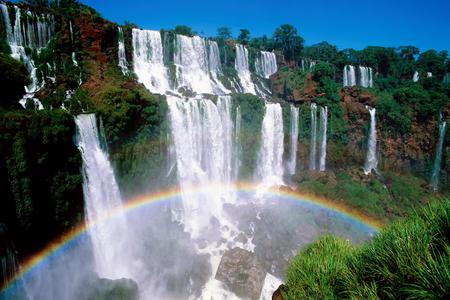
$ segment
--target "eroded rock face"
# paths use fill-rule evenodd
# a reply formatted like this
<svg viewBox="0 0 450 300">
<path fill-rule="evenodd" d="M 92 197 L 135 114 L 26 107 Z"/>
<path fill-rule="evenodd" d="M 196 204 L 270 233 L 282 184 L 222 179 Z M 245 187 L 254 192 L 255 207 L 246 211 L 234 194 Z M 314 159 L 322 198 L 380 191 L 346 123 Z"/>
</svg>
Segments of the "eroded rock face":
<svg viewBox="0 0 450 300">
<path fill-rule="evenodd" d="M 222 257 L 221 261 L 216 274 L 216 279 L 222 282 L 233 292 L 238 296 L 244 299 L 259 299 L 262 288 L 265 280 L 266 272 L 261 264 L 253 253 L 240 248 L 233 248 L 233 249 L 226 251 Z"/>
</svg>

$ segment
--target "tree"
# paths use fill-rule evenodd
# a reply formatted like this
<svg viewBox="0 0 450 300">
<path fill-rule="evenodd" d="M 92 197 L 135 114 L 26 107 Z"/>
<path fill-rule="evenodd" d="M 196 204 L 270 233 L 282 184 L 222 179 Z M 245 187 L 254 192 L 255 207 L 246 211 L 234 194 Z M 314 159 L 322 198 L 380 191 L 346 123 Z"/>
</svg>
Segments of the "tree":
<svg viewBox="0 0 450 300">
<path fill-rule="evenodd" d="M 22 1 L 26 4 L 33 6 L 38 6 L 45 7 L 49 6 L 49 1 L 47 0 L 24 0 L 26 1 Z"/>
<path fill-rule="evenodd" d="M 427 72 L 431 72 L 433 75 L 433 77 L 441 78 L 445 75 L 446 71 L 446 63 L 448 56 L 448 52 L 444 51 L 438 52 L 434 50 L 429 50 L 420 54 L 420 55 L 416 63 L 423 73 Z"/>
<path fill-rule="evenodd" d="M 23 65 L 23 64 L 10 57 L 9 55 L 3 54 L 0 53 L 0 80 L 4 88 L 2 88 L 2 96 L 0 102 L 0 107 L 8 107 L 6 108 L 17 106 L 18 100 L 25 94 L 24 86 L 29 84 L 29 80 L 27 71 Z"/>
<path fill-rule="evenodd" d="M 219 27 L 217 30 L 217 37 L 224 40 L 231 39 L 232 37 L 232 33 L 230 28 L 228 27 Z"/>
<path fill-rule="evenodd" d="M 420 52 L 420 51 L 417 47 L 413 46 L 400 46 L 398 49 L 398 51 L 400 55 L 401 58 L 407 61 L 413 61 L 415 60 L 415 56 L 419 54 Z"/>
<path fill-rule="evenodd" d="M 338 52 L 336 46 L 332 45 L 327 42 L 323 41 L 323 42 L 307 47 L 304 48 L 302 52 L 304 56 L 314 60 L 319 60 L 329 62 L 334 62 L 336 61 L 338 56 Z"/>
<path fill-rule="evenodd" d="M 192 37 L 195 33 L 193 32 L 191 27 L 184 25 L 178 25 L 174 28 L 174 32 L 177 34 L 188 36 Z"/>
<path fill-rule="evenodd" d="M 249 30 L 245 29 L 240 29 L 240 33 L 238 37 L 238 42 L 244 45 L 247 45 L 249 42 L 250 33 Z"/>
<path fill-rule="evenodd" d="M 304 39 L 298 35 L 296 28 L 289 24 L 284 24 L 277 28 L 274 33 L 273 37 L 275 41 L 275 47 L 282 50 L 287 61 L 296 61 L 300 56 L 301 51 L 303 47 Z"/>
</svg>

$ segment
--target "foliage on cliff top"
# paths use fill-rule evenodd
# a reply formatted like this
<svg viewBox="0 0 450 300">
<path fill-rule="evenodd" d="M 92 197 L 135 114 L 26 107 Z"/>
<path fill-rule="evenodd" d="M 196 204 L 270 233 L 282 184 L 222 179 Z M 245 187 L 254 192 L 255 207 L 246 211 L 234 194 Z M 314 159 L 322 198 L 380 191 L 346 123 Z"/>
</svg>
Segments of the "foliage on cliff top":
<svg viewBox="0 0 450 300">
<path fill-rule="evenodd" d="M 324 237 L 302 250 L 291 262 L 287 270 L 286 287 L 282 292 L 284 300 L 294 299 L 447 299 L 450 295 L 450 259 L 449 252 L 450 242 L 448 234 L 450 227 L 450 199 L 439 199 L 414 214 L 407 219 L 396 222 L 380 232 L 370 241 L 360 246 L 354 247 L 347 241 L 331 237 Z"/>
<path fill-rule="evenodd" d="M 411 209 L 415 209 L 423 204 L 428 194 L 427 184 L 423 180 L 412 175 L 399 174 L 386 172 L 382 182 L 374 176 L 364 180 L 356 179 L 349 173 L 341 171 L 335 174 L 331 171 L 325 176 L 314 176 L 310 177 L 306 176 L 298 178 L 298 186 L 299 190 L 313 193 L 317 195 L 343 203 L 361 212 L 387 223 L 397 218 L 406 216 Z"/>
</svg>

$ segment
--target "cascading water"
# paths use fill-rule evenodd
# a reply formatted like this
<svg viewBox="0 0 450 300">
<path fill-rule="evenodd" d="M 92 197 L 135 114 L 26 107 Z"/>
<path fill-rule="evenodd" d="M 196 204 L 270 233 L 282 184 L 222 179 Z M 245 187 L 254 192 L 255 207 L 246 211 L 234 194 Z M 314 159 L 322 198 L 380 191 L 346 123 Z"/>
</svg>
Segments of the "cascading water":
<svg viewBox="0 0 450 300">
<path fill-rule="evenodd" d="M 301 61 L 301 68 L 303 72 L 308 71 L 310 71 L 315 67 L 316 63 L 316 62 L 310 59 L 306 58 L 302 58 Z"/>
<path fill-rule="evenodd" d="M 366 160 L 364 168 L 364 171 L 366 175 L 370 174 L 372 171 L 376 171 L 378 162 L 376 155 L 377 138 L 376 125 L 376 109 L 368 106 L 365 107 L 369 110 L 370 118 L 370 125 L 367 150 Z"/>
<path fill-rule="evenodd" d="M 280 103 L 266 103 L 265 108 L 265 113 L 262 125 L 261 144 L 258 156 L 257 177 L 264 185 L 274 186 L 283 184 L 283 162 L 282 162 L 284 147 L 284 137 L 283 126 L 282 109 Z"/>
<path fill-rule="evenodd" d="M 125 46 L 124 36 L 123 31 L 121 27 L 118 27 L 118 65 L 121 69 L 121 70 L 124 75 L 128 74 L 129 70 L 128 69 L 128 64 L 126 59 Z"/>
<path fill-rule="evenodd" d="M 122 200 L 112 167 L 107 154 L 102 148 L 97 127 L 95 114 L 83 114 L 76 116 L 75 121 L 78 132 L 78 138 L 77 145 L 82 155 L 83 163 L 83 190 L 85 201 L 85 206 L 86 222 L 90 224 L 89 231 L 89 235 L 92 242 L 94 258 L 95 258 L 95 269 L 99 276 L 104 278 L 115 279 L 126 277 L 132 277 L 130 270 L 131 267 L 128 242 L 130 239 L 131 233 L 127 226 L 127 222 L 123 214 L 120 213 L 122 209 Z M 118 216 L 115 217 L 114 222 L 105 221 L 113 211 L 119 212 Z"/>
<path fill-rule="evenodd" d="M 233 123 L 231 116 L 231 96 L 220 96 L 216 104 L 211 100 L 202 98 L 184 99 L 174 96 L 168 96 L 169 115 L 177 165 L 178 177 L 181 188 L 187 188 L 201 184 L 208 184 L 219 183 L 228 184 L 235 180 L 234 175 L 235 156 L 234 151 L 235 147 L 233 138 L 235 135 Z M 222 192 L 218 191 L 212 195 L 207 195 L 208 199 L 194 198 L 184 195 L 183 208 L 183 222 L 186 230 L 195 238 L 200 236 L 202 229 L 208 227 L 210 216 L 220 217 L 222 212 L 222 202 L 227 200 Z"/>
<path fill-rule="evenodd" d="M 317 106 L 315 103 L 311 103 L 311 108 L 310 106 L 311 114 L 311 120 L 310 127 L 311 125 L 310 138 L 310 149 L 309 166 L 309 170 L 316 170 L 316 160 L 317 138 Z"/>
<path fill-rule="evenodd" d="M 320 107 L 320 125 L 321 139 L 319 157 L 319 170 L 321 171 L 325 171 L 326 169 L 326 163 L 327 141 L 327 123 L 328 113 L 328 109 L 325 105 L 325 107 Z"/>
<path fill-rule="evenodd" d="M 360 86 L 367 88 L 369 87 L 373 87 L 372 70 L 373 69 L 369 67 L 359 66 L 360 80 Z"/>
<path fill-rule="evenodd" d="M 216 78 L 217 82 L 211 80 L 210 73 L 210 66 L 211 68 L 211 73 L 217 75 L 219 71 L 220 61 L 217 45 L 212 42 L 207 43 L 204 39 L 198 36 L 189 37 L 182 35 L 176 35 L 176 49 L 174 59 L 177 72 L 177 78 L 178 86 L 187 88 L 198 93 L 206 93 L 223 94 L 227 91 Z"/>
<path fill-rule="evenodd" d="M 290 153 L 289 160 L 287 164 L 287 168 L 288 174 L 292 175 L 295 174 L 296 168 L 297 157 L 298 137 L 299 115 L 299 108 L 294 105 L 290 104 L 290 108 Z"/>
<path fill-rule="evenodd" d="M 234 163 L 235 161 L 234 170 L 234 178 L 236 181 L 239 177 L 239 170 L 241 166 L 240 155 L 241 152 L 240 143 L 241 121 L 242 115 L 241 117 L 240 106 L 237 106 L 236 111 L 235 129 L 234 136 L 234 143 L 235 147 L 234 154 Z"/>
<path fill-rule="evenodd" d="M 344 68 L 343 73 L 343 86 L 346 87 L 356 86 L 356 74 L 354 66 L 350 65 L 346 65 Z"/>
<path fill-rule="evenodd" d="M 418 82 L 419 80 L 419 72 L 417 71 L 415 71 L 413 77 L 413 82 Z"/>
<path fill-rule="evenodd" d="M 11 24 L 7 4 L 0 3 L 0 7 L 5 25 L 6 33 L 6 40 L 11 50 L 11 56 L 17 60 L 22 61 L 30 74 L 31 82 L 29 86 L 25 87 L 26 94 L 20 102 L 25 108 L 27 100 L 32 100 L 39 109 L 44 109 L 39 100 L 33 98 L 35 93 L 43 86 L 44 82 L 40 83 L 37 77 L 35 63 L 26 53 L 25 48 L 36 49 L 38 52 L 47 45 L 54 34 L 54 19 L 52 15 L 43 14 L 41 15 L 35 14 L 27 10 L 23 11 L 15 5 L 15 22 L 13 27 Z"/>
<path fill-rule="evenodd" d="M 208 50 L 208 54 L 209 70 L 211 78 L 215 85 L 215 86 L 219 93 L 224 93 L 226 94 L 231 92 L 226 88 L 223 85 L 220 81 L 218 77 L 218 75 L 222 75 L 222 69 L 221 65 L 220 54 L 217 42 L 209 40 L 207 42 Z"/>
<path fill-rule="evenodd" d="M 446 132 L 447 123 L 441 115 L 441 120 L 439 126 L 439 133 L 438 142 L 436 146 L 435 158 L 433 168 L 431 179 L 431 186 L 434 192 L 438 191 L 439 182 L 439 178 L 441 165 L 445 136 Z"/>
<path fill-rule="evenodd" d="M 271 75 L 277 72 L 277 65 L 275 53 L 271 52 L 264 51 L 260 51 L 256 58 L 255 65 L 256 74 L 261 77 L 268 79 Z"/>
<path fill-rule="evenodd" d="M 164 64 L 163 53 L 163 49 L 160 31 L 133 29 L 132 32 L 133 54 L 133 67 L 139 81 L 144 84 L 147 89 L 154 93 L 164 94 L 165 92 L 170 90 L 168 71 Z"/>
<path fill-rule="evenodd" d="M 236 43 L 235 50 L 236 48 L 236 53 L 235 68 L 238 74 L 242 88 L 244 93 L 256 94 L 255 86 L 251 78 L 251 74 L 249 69 L 248 54 L 248 50 L 242 45 Z"/>
<path fill-rule="evenodd" d="M 9 235 L 6 225 L 0 223 L 0 287 L 2 287 L 11 279 L 15 276 L 18 270 L 18 266 L 16 258 L 16 251 L 14 246 Z M 0 294 L 0 299 L 2 298 Z"/>
</svg>

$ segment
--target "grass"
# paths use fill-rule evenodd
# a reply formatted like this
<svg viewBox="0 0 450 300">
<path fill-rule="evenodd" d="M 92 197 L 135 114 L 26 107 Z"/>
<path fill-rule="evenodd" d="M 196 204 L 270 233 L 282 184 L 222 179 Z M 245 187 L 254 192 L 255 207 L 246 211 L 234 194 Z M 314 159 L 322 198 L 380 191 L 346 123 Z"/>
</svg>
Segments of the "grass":
<svg viewBox="0 0 450 300">
<path fill-rule="evenodd" d="M 316 195 L 340 202 L 365 214 L 386 223 L 388 223 L 398 218 L 407 216 L 410 211 L 421 206 L 427 200 L 428 190 L 427 183 L 421 179 L 410 175 L 391 173 L 385 173 L 383 182 L 375 177 L 370 177 L 364 180 L 354 179 L 348 172 L 340 172 L 335 175 L 330 173 L 326 176 L 318 178 L 308 177 L 302 178 L 298 185 L 299 190 L 312 193 Z"/>
<path fill-rule="evenodd" d="M 438 299 L 450 299 L 450 293 L 450 199 L 441 199 L 430 204 L 413 214 L 407 219 L 397 221 L 383 230 L 370 241 L 363 245 L 354 247 L 347 241 L 329 236 L 323 237 L 300 252 L 292 261 L 287 269 L 286 287 L 283 291 L 283 299 Z"/>
</svg>

